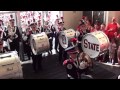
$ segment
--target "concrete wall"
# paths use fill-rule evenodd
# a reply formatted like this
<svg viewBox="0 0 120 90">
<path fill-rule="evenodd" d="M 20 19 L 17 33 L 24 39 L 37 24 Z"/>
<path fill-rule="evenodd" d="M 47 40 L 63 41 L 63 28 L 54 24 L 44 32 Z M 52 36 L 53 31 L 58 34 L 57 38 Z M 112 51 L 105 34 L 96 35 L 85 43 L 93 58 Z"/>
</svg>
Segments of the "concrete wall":
<svg viewBox="0 0 120 90">
<path fill-rule="evenodd" d="M 106 24 L 110 23 L 112 19 L 112 17 L 116 17 L 117 22 L 120 24 L 120 11 L 106 11 L 107 13 L 106 17 L 107 21 L 106 19 Z"/>
<path fill-rule="evenodd" d="M 78 25 L 79 20 L 82 18 L 83 12 L 84 11 L 75 11 L 77 12 L 73 11 L 63 11 L 64 23 L 64 27 L 67 29 L 71 28 L 76 29 Z"/>
</svg>

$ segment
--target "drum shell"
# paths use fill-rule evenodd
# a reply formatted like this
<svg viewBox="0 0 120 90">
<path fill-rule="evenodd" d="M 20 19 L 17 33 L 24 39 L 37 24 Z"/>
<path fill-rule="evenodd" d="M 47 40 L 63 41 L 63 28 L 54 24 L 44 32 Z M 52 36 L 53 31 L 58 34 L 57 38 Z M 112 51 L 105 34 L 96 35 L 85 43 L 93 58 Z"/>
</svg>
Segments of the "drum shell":
<svg viewBox="0 0 120 90">
<path fill-rule="evenodd" d="M 85 35 L 82 39 L 82 47 L 83 51 L 87 54 L 92 58 L 96 58 L 97 57 L 101 54 L 103 54 L 107 49 L 108 51 L 109 46 L 109 42 L 110 43 L 108 38 L 106 34 L 104 32 L 100 31 L 96 31 L 96 32 L 89 33 Z M 87 39 L 87 41 L 91 42 L 92 43 L 100 45 L 99 46 L 99 51 L 97 52 L 95 52 L 91 50 L 85 48 L 84 45 L 84 40 Z"/>
<path fill-rule="evenodd" d="M 60 45 L 64 48 L 66 48 L 70 46 L 71 45 L 72 45 L 70 41 L 71 38 L 74 38 L 76 33 L 75 30 L 71 29 L 66 30 L 62 31 L 61 31 L 59 35 L 59 39 Z M 64 40 L 63 38 L 64 35 Z"/>
<path fill-rule="evenodd" d="M 43 32 L 39 34 L 32 34 L 30 39 L 30 43 L 33 54 L 36 55 L 40 54 L 49 50 L 50 48 L 49 40 L 47 34 L 46 36 L 45 32 Z"/>
<path fill-rule="evenodd" d="M 19 57 L 18 57 L 17 53 L 13 52 L 8 53 L 2 54 L 0 56 L 0 79 L 22 79 L 23 77 L 22 67 L 20 61 Z"/>
</svg>

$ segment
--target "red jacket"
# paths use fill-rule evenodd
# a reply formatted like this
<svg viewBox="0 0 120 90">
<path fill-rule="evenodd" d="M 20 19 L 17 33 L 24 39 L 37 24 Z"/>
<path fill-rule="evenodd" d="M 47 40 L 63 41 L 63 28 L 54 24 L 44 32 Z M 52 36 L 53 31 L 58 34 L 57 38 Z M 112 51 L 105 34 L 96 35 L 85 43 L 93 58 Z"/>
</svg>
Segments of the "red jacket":
<svg viewBox="0 0 120 90">
<path fill-rule="evenodd" d="M 117 23 L 112 23 L 108 24 L 106 31 L 107 34 L 109 39 L 114 38 L 115 37 L 114 33 L 117 32 L 118 32 L 118 27 Z M 113 29 L 110 31 L 108 30 Z"/>
</svg>

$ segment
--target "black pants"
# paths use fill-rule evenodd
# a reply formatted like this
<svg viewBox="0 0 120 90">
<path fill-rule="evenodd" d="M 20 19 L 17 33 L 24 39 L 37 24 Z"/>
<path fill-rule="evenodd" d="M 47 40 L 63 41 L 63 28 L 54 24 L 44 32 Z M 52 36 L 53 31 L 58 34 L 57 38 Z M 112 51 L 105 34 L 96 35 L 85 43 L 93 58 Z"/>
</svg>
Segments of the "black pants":
<svg viewBox="0 0 120 90">
<path fill-rule="evenodd" d="M 37 72 L 42 69 L 42 64 L 41 66 L 42 58 L 42 54 L 38 54 L 40 55 L 32 55 L 33 65 L 33 69 L 36 73 Z"/>
<path fill-rule="evenodd" d="M 82 48 L 81 43 L 78 43 L 78 48 L 80 52 L 83 52 Z"/>
<path fill-rule="evenodd" d="M 55 39 L 55 49 L 56 51 L 59 43 L 59 40 L 56 36 Z"/>
<path fill-rule="evenodd" d="M 67 51 L 63 51 L 63 61 L 69 58 L 68 57 Z"/>
<path fill-rule="evenodd" d="M 30 46 L 29 45 L 24 43 L 24 53 L 27 54 L 29 60 L 30 60 L 31 54 L 32 51 Z"/>
<path fill-rule="evenodd" d="M 15 49 L 18 53 L 19 56 L 19 42 L 16 42 L 14 41 L 10 43 L 9 42 L 10 48 L 11 51 L 15 51 Z"/>
<path fill-rule="evenodd" d="M 50 46 L 50 51 L 52 51 L 53 44 L 52 43 L 53 39 L 51 39 L 49 40 Z"/>
<path fill-rule="evenodd" d="M 61 62 L 63 59 L 63 50 L 59 50 L 59 61 Z"/>
</svg>

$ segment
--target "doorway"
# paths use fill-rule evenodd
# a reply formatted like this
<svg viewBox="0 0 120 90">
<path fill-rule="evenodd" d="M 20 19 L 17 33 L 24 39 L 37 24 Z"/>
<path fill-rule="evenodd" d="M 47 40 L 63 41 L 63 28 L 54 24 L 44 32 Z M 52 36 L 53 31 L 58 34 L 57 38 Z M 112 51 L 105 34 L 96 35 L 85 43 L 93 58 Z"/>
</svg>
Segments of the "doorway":
<svg viewBox="0 0 120 90">
<path fill-rule="evenodd" d="M 93 23 L 94 25 L 97 19 L 100 23 L 100 24 L 105 23 L 104 20 L 105 16 L 104 18 L 104 11 L 93 11 Z"/>
<path fill-rule="evenodd" d="M 105 11 L 83 11 L 83 16 L 87 16 L 89 20 L 90 19 L 91 20 L 93 25 L 95 24 L 96 20 L 99 20 L 100 24 L 105 23 Z"/>
</svg>

